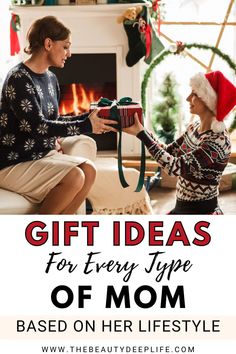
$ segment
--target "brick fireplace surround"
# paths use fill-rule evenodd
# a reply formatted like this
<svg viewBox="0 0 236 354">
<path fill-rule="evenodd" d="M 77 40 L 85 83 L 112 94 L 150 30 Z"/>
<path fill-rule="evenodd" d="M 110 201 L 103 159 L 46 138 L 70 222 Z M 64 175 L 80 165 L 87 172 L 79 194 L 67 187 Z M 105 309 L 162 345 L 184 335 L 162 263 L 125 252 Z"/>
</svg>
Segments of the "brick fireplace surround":
<svg viewBox="0 0 236 354">
<path fill-rule="evenodd" d="M 130 68 L 126 64 L 125 59 L 128 49 L 128 43 L 126 35 L 122 25 L 117 23 L 117 17 L 127 8 L 138 4 L 105 4 L 103 5 L 90 5 L 50 6 L 16 6 L 11 10 L 20 16 L 21 24 L 21 30 L 20 34 L 21 48 L 25 47 L 25 37 L 28 29 L 32 22 L 38 18 L 49 15 L 54 15 L 68 27 L 69 27 L 72 33 L 72 45 L 71 50 L 72 54 L 77 53 L 116 53 L 117 79 L 117 97 L 130 96 L 136 101 L 140 101 L 141 73 L 141 62 Z M 123 134 L 123 155 L 126 156 L 138 155 L 140 150 L 140 144 L 137 138 Z M 22 51 L 22 59 L 24 58 L 23 49 Z"/>
</svg>

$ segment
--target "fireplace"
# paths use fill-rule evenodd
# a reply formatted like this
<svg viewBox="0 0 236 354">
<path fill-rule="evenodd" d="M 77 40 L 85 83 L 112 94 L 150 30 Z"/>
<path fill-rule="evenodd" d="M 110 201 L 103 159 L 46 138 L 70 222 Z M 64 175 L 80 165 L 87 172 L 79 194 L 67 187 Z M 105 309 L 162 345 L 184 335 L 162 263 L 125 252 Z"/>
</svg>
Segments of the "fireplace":
<svg viewBox="0 0 236 354">
<path fill-rule="evenodd" d="M 26 33 L 30 25 L 35 19 L 48 15 L 53 15 L 63 22 L 66 26 L 70 28 L 72 35 L 72 42 L 71 51 L 73 54 L 71 60 L 78 55 L 83 60 L 85 54 L 89 59 L 87 55 L 92 54 L 91 58 L 90 71 L 95 67 L 97 68 L 97 63 L 93 56 L 94 54 L 103 56 L 102 61 L 108 60 L 104 58 L 112 56 L 117 63 L 113 68 L 116 73 L 115 77 L 116 83 L 114 94 L 112 92 L 110 98 L 128 96 L 135 101 L 140 101 L 141 89 L 141 72 L 143 71 L 142 60 L 131 68 L 126 65 L 125 59 L 128 49 L 128 42 L 126 34 L 122 26 L 117 23 L 117 17 L 127 9 L 131 4 L 122 3 L 122 4 L 82 5 L 56 6 L 16 6 L 12 8 L 13 12 L 20 16 L 21 23 L 20 40 L 22 49 L 26 46 L 25 37 Z M 140 151 L 140 143 L 137 138 L 123 133 L 122 140 L 123 156 L 128 156 L 139 155 Z M 87 95 L 91 87 L 86 74 L 86 81 L 83 80 L 83 87 L 73 86 L 73 91 L 77 92 L 82 89 Z M 103 78 L 107 75 L 107 68 L 103 69 L 100 68 L 96 70 Z M 71 82 L 65 83 L 59 73 L 58 74 L 60 85 L 71 85 Z M 96 135 L 96 139 L 101 139 L 104 145 L 104 135 L 107 139 L 108 134 Z M 104 150 L 113 150 L 114 140 L 112 139 L 112 146 L 103 146 Z M 93 81 L 93 89 L 96 88 L 100 93 L 100 88 L 97 89 L 95 81 Z M 100 155 L 107 156 L 106 152 L 100 152 Z M 74 70 L 72 76 L 77 75 L 77 70 Z M 25 56 L 22 50 L 21 54 L 23 60 Z M 62 86 L 62 95 L 65 89 Z M 108 153 L 109 157 L 114 153 Z M 69 62 L 67 62 L 65 68 L 68 66 Z M 83 66 L 77 65 L 78 68 Z M 109 77 L 108 82 L 111 82 Z M 106 84 L 107 87 L 111 84 Z M 99 93 L 99 96 L 104 95 Z M 114 156 L 117 156 L 115 151 Z"/>
<path fill-rule="evenodd" d="M 116 84 L 117 80 L 116 75 L 116 53 L 84 53 L 82 54 L 73 54 L 67 61 L 63 69 L 51 68 L 58 78 L 61 93 L 60 98 L 59 110 L 61 115 L 77 115 L 81 113 L 88 112 L 90 107 L 90 102 L 96 102 L 102 97 L 106 97 L 113 101 L 117 96 L 117 89 Z M 96 141 L 98 151 L 111 150 L 117 150 L 117 134 L 112 132 L 103 135 L 89 134 Z"/>
</svg>

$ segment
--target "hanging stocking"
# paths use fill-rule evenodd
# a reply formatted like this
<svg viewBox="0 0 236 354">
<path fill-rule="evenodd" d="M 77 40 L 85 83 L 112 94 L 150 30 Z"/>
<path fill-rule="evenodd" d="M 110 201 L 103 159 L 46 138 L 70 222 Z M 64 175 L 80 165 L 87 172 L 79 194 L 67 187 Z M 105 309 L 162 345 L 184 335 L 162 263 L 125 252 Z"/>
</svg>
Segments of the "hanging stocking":
<svg viewBox="0 0 236 354">
<path fill-rule="evenodd" d="M 159 39 L 156 32 L 150 17 L 149 12 L 146 6 L 143 6 L 142 12 L 138 15 L 137 19 L 133 21 L 129 20 L 125 20 L 123 23 L 124 28 L 126 32 L 128 39 L 129 50 L 126 57 L 126 64 L 130 67 L 136 64 L 141 58 L 145 56 L 145 61 L 148 65 L 164 48 L 164 46 Z"/>
<path fill-rule="evenodd" d="M 19 31 L 20 27 L 20 19 L 18 15 L 12 13 L 12 15 L 10 23 L 10 55 L 13 56 L 16 54 L 18 54 L 20 51 L 20 46 L 17 31 Z"/>
<path fill-rule="evenodd" d="M 148 9 L 144 6 L 143 14 L 141 14 L 144 20 L 143 28 L 141 29 L 143 42 L 145 43 L 146 49 L 146 55 L 144 61 L 148 64 L 150 64 L 153 59 L 164 49 L 164 46 L 158 37 L 149 13 Z"/>
<path fill-rule="evenodd" d="M 144 56 L 146 52 L 145 43 L 143 43 L 139 29 L 138 22 L 130 21 L 126 20 L 128 21 L 124 21 L 123 25 L 128 38 L 129 51 L 128 52 L 126 58 L 126 62 L 129 67 L 133 66 Z"/>
</svg>

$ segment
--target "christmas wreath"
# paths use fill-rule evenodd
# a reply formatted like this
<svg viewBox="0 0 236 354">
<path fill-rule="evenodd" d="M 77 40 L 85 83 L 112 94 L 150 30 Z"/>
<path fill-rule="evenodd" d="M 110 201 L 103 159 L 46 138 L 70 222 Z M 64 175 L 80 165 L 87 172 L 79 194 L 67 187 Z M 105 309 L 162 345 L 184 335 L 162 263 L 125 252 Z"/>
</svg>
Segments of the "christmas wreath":
<svg viewBox="0 0 236 354">
<path fill-rule="evenodd" d="M 215 54 L 225 61 L 234 72 L 236 75 L 236 63 L 226 54 L 216 47 L 205 44 L 193 43 L 187 44 L 183 44 L 182 42 L 178 42 L 172 44 L 169 49 L 165 50 L 154 59 L 149 66 L 144 75 L 143 80 L 141 86 L 141 95 L 142 107 L 145 114 L 146 108 L 146 92 L 149 80 L 153 70 L 157 66 L 169 55 L 177 55 L 181 53 L 186 49 L 196 48 L 202 50 L 211 50 Z M 236 114 L 234 119 L 229 129 L 231 131 L 236 128 Z"/>
</svg>

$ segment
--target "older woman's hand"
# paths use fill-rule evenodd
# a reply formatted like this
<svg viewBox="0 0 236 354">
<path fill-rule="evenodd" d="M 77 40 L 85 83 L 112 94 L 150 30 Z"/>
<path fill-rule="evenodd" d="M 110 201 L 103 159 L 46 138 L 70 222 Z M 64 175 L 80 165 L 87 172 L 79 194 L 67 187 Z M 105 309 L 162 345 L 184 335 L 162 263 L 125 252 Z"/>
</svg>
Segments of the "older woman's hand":
<svg viewBox="0 0 236 354">
<path fill-rule="evenodd" d="M 140 132 L 144 130 L 144 128 L 142 124 L 141 124 L 139 120 L 138 115 L 137 113 L 134 113 L 134 124 L 131 126 L 127 128 L 123 128 L 123 131 L 131 135 L 135 135 L 135 136 Z"/>
<path fill-rule="evenodd" d="M 109 132 L 111 131 L 118 132 L 118 130 L 111 126 L 109 125 L 117 124 L 117 121 L 112 120 L 108 119 L 104 119 L 99 117 L 98 115 L 99 109 L 95 109 L 89 116 L 88 119 L 89 117 L 92 127 L 92 132 L 96 134 L 100 134 Z"/>
</svg>

